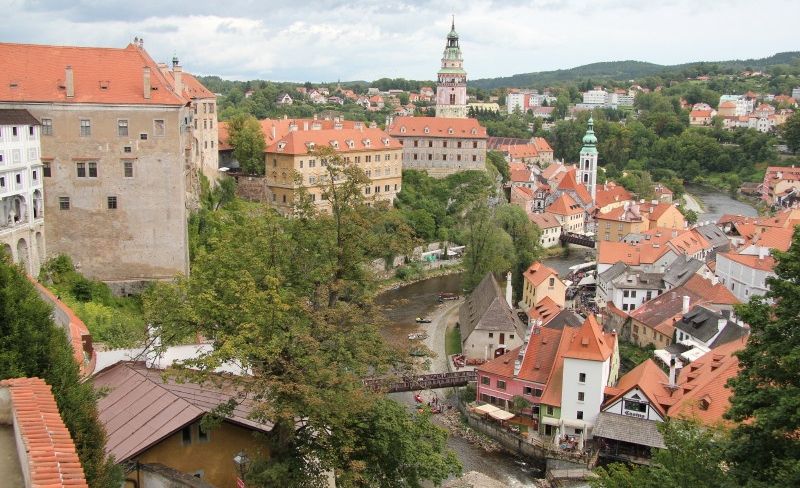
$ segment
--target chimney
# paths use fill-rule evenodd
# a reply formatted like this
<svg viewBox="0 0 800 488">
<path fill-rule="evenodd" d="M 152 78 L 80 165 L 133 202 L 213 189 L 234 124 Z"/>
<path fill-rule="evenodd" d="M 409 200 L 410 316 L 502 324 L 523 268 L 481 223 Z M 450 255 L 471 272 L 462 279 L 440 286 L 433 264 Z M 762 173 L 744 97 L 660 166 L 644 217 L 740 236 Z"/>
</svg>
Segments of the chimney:
<svg viewBox="0 0 800 488">
<path fill-rule="evenodd" d="M 182 67 L 177 65 L 173 64 L 173 74 L 175 86 L 175 89 L 178 95 L 182 96 L 183 91 L 182 80 Z"/>
<path fill-rule="evenodd" d="M 727 319 L 723 317 L 718 319 L 718 331 L 721 332 L 725 327 L 727 323 Z"/>
<path fill-rule="evenodd" d="M 669 381 L 668 388 L 672 389 L 677 388 L 676 381 L 676 371 L 677 361 L 675 355 L 671 355 L 669 367 Z"/>
<path fill-rule="evenodd" d="M 677 237 L 678 233 L 677 234 L 677 229 L 674 229 L 674 227 L 671 234 L 673 238 Z"/>
<path fill-rule="evenodd" d="M 73 71 L 71 65 L 67 65 L 66 68 L 65 78 L 66 92 L 66 97 L 70 98 L 74 97 L 74 82 Z"/>
<path fill-rule="evenodd" d="M 507 274 L 505 297 L 508 304 L 512 309 L 514 308 L 513 304 L 512 291 L 512 273 L 509 271 Z"/>
<path fill-rule="evenodd" d="M 274 122 L 271 128 L 271 138 L 274 140 L 276 137 L 276 128 Z"/>
<path fill-rule="evenodd" d="M 143 69 L 143 94 L 145 99 L 151 99 L 151 75 L 149 67 L 145 66 Z"/>
<path fill-rule="evenodd" d="M 304 121 L 303 124 L 303 129 L 304 131 L 308 131 L 309 130 L 309 126 L 308 121 Z M 316 115 L 314 119 L 315 121 L 316 119 Z"/>
<path fill-rule="evenodd" d="M 690 297 L 686 295 L 685 294 L 682 298 L 682 314 L 685 315 L 689 313 L 690 307 Z"/>
</svg>

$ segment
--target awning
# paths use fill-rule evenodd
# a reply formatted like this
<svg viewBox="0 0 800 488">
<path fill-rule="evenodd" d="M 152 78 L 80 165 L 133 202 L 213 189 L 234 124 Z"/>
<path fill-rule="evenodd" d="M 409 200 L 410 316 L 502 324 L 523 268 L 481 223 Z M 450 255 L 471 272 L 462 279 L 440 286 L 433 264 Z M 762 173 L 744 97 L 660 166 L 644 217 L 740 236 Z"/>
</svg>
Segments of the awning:
<svg viewBox="0 0 800 488">
<path fill-rule="evenodd" d="M 503 421 L 508 420 L 514 417 L 515 415 L 514 414 L 501 409 L 498 409 L 498 410 L 490 412 L 489 415 L 493 418 Z"/>
<path fill-rule="evenodd" d="M 499 408 L 493 405 L 489 404 L 485 404 L 474 408 L 474 411 L 480 414 L 491 414 L 492 412 L 500 410 Z"/>
<path fill-rule="evenodd" d="M 583 420 L 579 420 L 567 419 L 562 418 L 561 421 L 562 422 L 564 426 L 575 428 L 582 429 L 586 428 L 586 424 Z"/>
<path fill-rule="evenodd" d="M 546 417 L 542 417 L 542 423 L 546 425 L 556 426 L 556 427 L 560 426 L 560 421 L 558 418 L 548 417 L 544 416 Z"/>
</svg>

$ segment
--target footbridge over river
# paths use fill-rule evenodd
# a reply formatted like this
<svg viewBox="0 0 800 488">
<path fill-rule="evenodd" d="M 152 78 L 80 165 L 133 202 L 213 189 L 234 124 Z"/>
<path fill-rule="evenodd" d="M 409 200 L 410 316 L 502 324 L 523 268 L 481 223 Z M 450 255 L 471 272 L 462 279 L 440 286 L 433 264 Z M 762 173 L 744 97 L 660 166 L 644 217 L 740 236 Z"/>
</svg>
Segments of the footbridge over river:
<svg viewBox="0 0 800 488">
<path fill-rule="evenodd" d="M 468 371 L 430 374 L 392 378 L 372 378 L 363 380 L 366 387 L 378 391 L 383 391 L 389 393 L 413 391 L 464 386 L 471 382 L 477 382 L 477 371 Z"/>
<path fill-rule="evenodd" d="M 567 232 L 568 233 L 562 233 L 559 238 L 562 243 L 569 243 L 578 245 L 590 248 L 595 248 L 595 241 L 593 237 L 588 236 L 580 234 L 571 233 Z"/>
</svg>

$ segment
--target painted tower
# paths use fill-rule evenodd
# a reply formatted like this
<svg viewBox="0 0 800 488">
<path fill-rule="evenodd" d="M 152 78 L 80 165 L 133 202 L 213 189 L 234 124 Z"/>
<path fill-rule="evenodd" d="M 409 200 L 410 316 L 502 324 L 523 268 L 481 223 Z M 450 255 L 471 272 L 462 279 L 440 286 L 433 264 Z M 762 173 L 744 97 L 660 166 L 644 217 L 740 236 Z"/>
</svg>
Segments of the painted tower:
<svg viewBox="0 0 800 488">
<path fill-rule="evenodd" d="M 582 140 L 583 146 L 580 153 L 577 173 L 578 183 L 585 185 L 591 195 L 592 203 L 595 203 L 596 195 L 596 184 L 597 172 L 598 152 L 596 147 L 597 141 L 593 128 L 593 119 L 590 117 L 588 121 L 588 127 L 585 135 Z"/>
<path fill-rule="evenodd" d="M 459 36 L 455 30 L 453 21 L 451 30 L 447 37 L 447 43 L 443 55 L 441 68 L 438 72 L 438 81 L 436 93 L 436 117 L 453 118 L 467 118 L 467 75 L 463 68 L 463 60 L 459 44 Z"/>
</svg>

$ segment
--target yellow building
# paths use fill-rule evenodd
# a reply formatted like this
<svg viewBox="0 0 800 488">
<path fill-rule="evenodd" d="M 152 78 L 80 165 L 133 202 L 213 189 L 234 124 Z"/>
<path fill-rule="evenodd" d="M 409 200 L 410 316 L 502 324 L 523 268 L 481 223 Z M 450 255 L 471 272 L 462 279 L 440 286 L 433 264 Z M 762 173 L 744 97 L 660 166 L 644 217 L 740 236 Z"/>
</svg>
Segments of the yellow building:
<svg viewBox="0 0 800 488">
<path fill-rule="evenodd" d="M 657 228 L 678 229 L 682 229 L 686 228 L 686 221 L 683 215 L 676 206 L 670 203 L 658 203 L 655 205 L 651 204 L 643 205 L 642 213 L 647 215 L 648 223 L 650 231 Z"/>
<path fill-rule="evenodd" d="M 522 300 L 527 310 L 534 308 L 537 304 L 547 296 L 557 305 L 563 309 L 565 302 L 566 284 L 559 278 L 558 273 L 540 262 L 535 262 L 523 273 L 523 295 Z"/>
<path fill-rule="evenodd" d="M 627 235 L 631 233 L 639 233 L 648 230 L 648 220 L 646 215 L 642 214 L 638 205 L 625 202 L 622 206 L 614 208 L 605 213 L 598 213 L 596 217 L 597 223 L 597 240 L 604 241 L 619 242 Z"/>
<path fill-rule="evenodd" d="M 329 184 L 329 173 L 324 160 L 319 160 L 311 154 L 317 148 L 328 146 L 335 150 L 347 163 L 359 166 L 371 181 L 363 190 L 366 197 L 375 201 L 386 201 L 391 205 L 401 188 L 402 168 L 402 145 L 379 128 L 325 129 L 316 130 L 296 128 L 267 147 L 265 154 L 266 162 L 266 181 L 271 194 L 271 202 L 281 213 L 290 214 L 298 191 L 301 187 L 306 189 L 320 211 L 330 211 L 330 205 L 325 199 L 324 191 Z"/>
<path fill-rule="evenodd" d="M 199 478 L 218 488 L 236 488 L 240 470 L 233 458 L 242 453 L 250 460 L 267 457 L 268 453 L 254 433 L 270 434 L 272 424 L 257 422 L 249 418 L 253 404 L 245 399 L 215 427 L 205 430 L 201 425 L 201 419 L 219 405 L 235 397 L 235 389 L 232 385 L 223 389 L 214 385 L 177 382 L 171 378 L 164 381 L 161 370 L 147 368 L 143 363 L 120 362 L 97 373 L 92 380 L 95 388 L 108 392 L 98 400 L 99 419 L 107 432 L 106 452 L 118 463 L 128 467 L 124 488 L 145 488 L 137 482 L 154 473 L 149 467 L 163 465 L 172 470 L 161 470 L 161 479 L 188 475 Z M 153 486 L 173 486 L 171 483 Z"/>
</svg>

